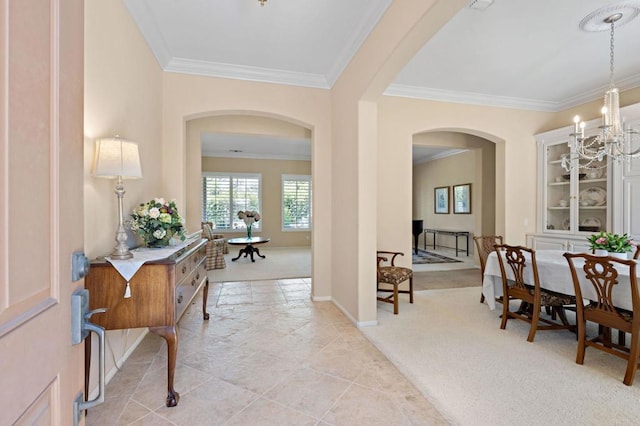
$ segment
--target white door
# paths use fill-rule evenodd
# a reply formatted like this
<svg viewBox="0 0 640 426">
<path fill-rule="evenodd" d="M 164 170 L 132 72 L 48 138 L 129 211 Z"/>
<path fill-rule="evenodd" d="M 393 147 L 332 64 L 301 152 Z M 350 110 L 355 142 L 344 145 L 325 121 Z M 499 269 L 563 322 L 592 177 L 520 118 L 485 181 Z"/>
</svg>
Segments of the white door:
<svg viewBox="0 0 640 426">
<path fill-rule="evenodd" d="M 73 400 L 83 388 L 83 345 L 71 345 L 70 307 L 72 291 L 83 286 L 83 281 L 71 282 L 71 253 L 83 249 L 83 0 L 0 0 L 0 378 L 0 425 L 69 425 L 73 423 Z"/>
</svg>

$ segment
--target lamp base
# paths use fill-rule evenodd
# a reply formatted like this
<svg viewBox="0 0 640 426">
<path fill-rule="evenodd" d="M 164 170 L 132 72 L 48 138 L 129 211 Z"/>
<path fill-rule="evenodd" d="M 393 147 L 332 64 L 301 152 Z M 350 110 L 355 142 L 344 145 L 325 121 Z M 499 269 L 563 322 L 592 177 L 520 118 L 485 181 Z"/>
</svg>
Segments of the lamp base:
<svg viewBox="0 0 640 426">
<path fill-rule="evenodd" d="M 125 253 L 117 249 L 109 256 L 111 259 L 120 260 L 125 260 L 133 258 L 133 254 L 127 249 Z"/>
</svg>

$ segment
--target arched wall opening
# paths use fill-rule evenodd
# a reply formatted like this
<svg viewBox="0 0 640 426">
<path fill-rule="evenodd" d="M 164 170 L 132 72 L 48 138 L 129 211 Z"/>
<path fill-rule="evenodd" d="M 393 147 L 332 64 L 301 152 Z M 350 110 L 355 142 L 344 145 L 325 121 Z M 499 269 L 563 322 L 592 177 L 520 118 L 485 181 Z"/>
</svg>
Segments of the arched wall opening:
<svg viewBox="0 0 640 426">
<path fill-rule="evenodd" d="M 468 231 L 473 235 L 490 235 L 496 233 L 496 147 L 494 142 L 467 132 L 438 129 L 413 134 L 413 146 L 430 147 L 442 149 L 441 153 L 423 162 L 413 163 L 412 184 L 412 206 L 413 218 L 424 220 L 424 228 L 444 229 Z M 453 189 L 455 185 L 470 184 L 470 212 L 466 214 L 457 214 L 453 207 Z M 435 209 L 435 187 L 448 193 L 448 203 L 446 212 Z M 448 247 L 455 247 L 454 236 L 441 235 L 438 239 L 439 244 Z M 424 245 L 425 233 L 420 236 L 419 245 Z M 474 246 L 470 243 L 469 252 L 474 254 Z"/>
<path fill-rule="evenodd" d="M 260 233 L 271 238 L 270 245 L 277 247 L 311 247 L 312 265 L 311 277 L 313 273 L 313 258 L 312 239 L 314 223 L 312 220 L 310 231 L 283 232 L 281 226 L 281 174 L 304 174 L 311 175 L 313 180 L 312 156 L 307 160 L 295 159 L 259 158 L 255 155 L 239 156 L 231 153 L 227 156 L 202 156 L 202 138 L 206 135 L 241 135 L 259 140 L 270 138 L 278 138 L 294 140 L 309 140 L 313 154 L 313 126 L 285 116 L 255 111 L 226 110 L 194 114 L 185 118 L 186 180 L 187 225 L 190 230 L 199 228 L 202 217 L 202 173 L 207 171 L 216 172 L 245 173 L 259 173 L 262 177 L 262 227 Z M 239 237 L 243 233 L 230 231 L 225 233 L 226 238 Z"/>
</svg>

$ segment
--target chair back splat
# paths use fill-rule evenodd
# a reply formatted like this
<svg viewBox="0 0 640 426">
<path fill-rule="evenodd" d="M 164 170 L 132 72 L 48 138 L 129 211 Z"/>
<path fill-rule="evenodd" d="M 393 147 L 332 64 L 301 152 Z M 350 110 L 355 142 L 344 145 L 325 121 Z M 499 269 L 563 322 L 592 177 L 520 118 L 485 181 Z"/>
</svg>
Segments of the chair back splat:
<svg viewBox="0 0 640 426">
<path fill-rule="evenodd" d="M 564 253 L 570 267 L 577 300 L 589 300 L 588 304 L 581 303 L 577 305 L 578 348 L 575 362 L 583 365 L 586 347 L 593 347 L 603 351 L 627 360 L 627 367 L 623 381 L 624 385 L 632 385 L 637 371 L 640 353 L 640 299 L 637 285 L 636 260 L 624 260 L 609 256 L 597 256 L 584 253 Z M 631 295 L 632 311 L 615 306 L 613 296 L 617 292 L 623 292 Z M 631 333 L 631 346 L 625 346 L 622 338 L 615 344 L 611 338 L 611 329 L 615 329 L 622 333 Z M 587 320 L 599 324 L 599 335 L 594 338 L 589 339 L 586 334 L 586 328 Z"/>
<path fill-rule="evenodd" d="M 502 277 L 503 297 L 504 298 L 502 319 L 500 328 L 505 330 L 508 319 L 518 319 L 531 323 L 527 341 L 533 342 L 537 330 L 549 330 L 568 329 L 572 331 L 576 328 L 568 323 L 564 310 L 565 306 L 575 304 L 575 297 L 552 292 L 541 288 L 539 281 L 535 250 L 521 246 L 512 246 L 503 244 L 494 246 L 497 253 Z M 510 300 L 519 299 L 521 303 L 517 310 L 511 311 Z M 549 318 L 541 316 L 541 307 L 549 308 L 546 313 L 550 314 Z M 554 321 L 556 317 L 560 319 L 560 323 Z"/>
<path fill-rule="evenodd" d="M 503 244 L 503 237 L 494 235 L 487 235 L 483 236 L 474 236 L 473 238 L 478 254 L 480 262 L 481 282 L 484 278 L 484 274 L 487 258 L 492 251 L 494 251 L 494 246 L 497 244 Z M 480 303 L 484 303 L 484 294 L 481 293 Z"/>
<path fill-rule="evenodd" d="M 377 292 L 390 292 L 390 295 L 385 297 L 377 296 L 377 300 L 388 303 L 392 303 L 394 307 L 394 314 L 398 315 L 398 297 L 399 293 L 406 293 L 410 295 L 410 303 L 413 303 L 413 274 L 412 269 L 395 265 L 395 260 L 397 256 L 404 256 L 403 252 L 377 251 Z M 408 280 L 409 282 L 409 290 L 399 290 L 398 286 Z M 392 286 L 390 289 L 384 284 Z M 381 283 L 384 286 L 381 288 Z"/>
</svg>

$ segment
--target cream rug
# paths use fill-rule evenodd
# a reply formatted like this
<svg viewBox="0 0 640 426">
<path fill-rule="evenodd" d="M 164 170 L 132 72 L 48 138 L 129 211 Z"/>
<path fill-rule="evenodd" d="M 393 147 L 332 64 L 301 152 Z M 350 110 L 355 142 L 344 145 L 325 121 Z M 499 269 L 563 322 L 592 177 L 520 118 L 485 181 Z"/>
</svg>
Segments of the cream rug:
<svg viewBox="0 0 640 426">
<path fill-rule="evenodd" d="M 499 311 L 490 311 L 485 304 L 479 304 L 479 289 L 475 287 L 415 292 L 414 305 L 401 300 L 399 315 L 393 316 L 391 305 L 378 304 L 379 325 L 360 329 L 434 404 L 453 425 L 636 425 L 640 423 L 640 375 L 633 386 L 625 386 L 622 382 L 626 366 L 626 361 L 592 348 L 587 348 L 584 366 L 575 363 L 577 344 L 574 335 L 566 331 L 538 331 L 533 343 L 527 343 L 528 324 L 521 321 L 510 320 L 505 331 L 499 329 Z"/>
<path fill-rule="evenodd" d="M 283 248 L 263 246 L 259 247 L 260 253 L 267 257 L 263 259 L 254 254 L 255 262 L 251 262 L 250 257 L 244 257 L 244 255 L 234 262 L 230 259 L 237 257 L 240 247 L 236 246 L 229 246 L 229 253 L 225 255 L 226 268 L 214 270 L 208 272 L 210 282 L 223 282 L 250 281 L 289 278 L 311 277 L 311 249 L 307 247 Z"/>
</svg>

